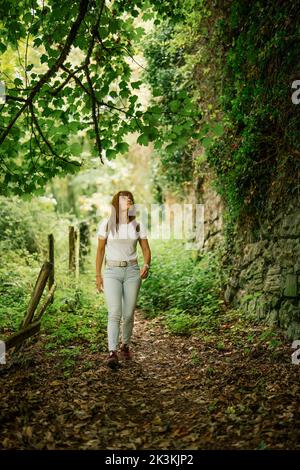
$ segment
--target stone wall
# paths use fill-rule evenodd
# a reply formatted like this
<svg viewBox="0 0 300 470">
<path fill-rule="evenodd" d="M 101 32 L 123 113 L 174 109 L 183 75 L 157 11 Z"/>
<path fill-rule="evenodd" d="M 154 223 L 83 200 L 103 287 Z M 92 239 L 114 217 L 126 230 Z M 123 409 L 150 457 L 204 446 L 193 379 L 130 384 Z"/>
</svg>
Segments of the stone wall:
<svg viewBox="0 0 300 470">
<path fill-rule="evenodd" d="M 282 328 L 289 339 L 300 339 L 300 208 L 299 203 L 294 201 L 276 215 L 273 220 L 266 220 L 261 224 L 255 240 L 244 244 L 242 239 L 236 240 L 235 247 L 235 255 L 232 261 L 232 265 L 228 284 L 225 291 L 225 301 L 229 304 L 240 308 L 246 315 L 265 320 Z"/>
<path fill-rule="evenodd" d="M 193 183 L 186 184 L 184 198 L 185 203 L 193 204 L 193 207 L 196 208 L 196 204 L 204 204 L 204 236 L 203 245 L 199 245 L 199 251 L 202 252 L 210 251 L 218 247 L 224 242 L 223 227 L 223 202 L 221 198 L 215 190 L 212 185 L 213 176 L 208 166 L 204 164 L 202 166 L 203 176 L 199 175 Z M 194 220 L 196 220 L 196 216 L 194 213 Z M 194 242 L 198 243 L 197 238 Z"/>
<path fill-rule="evenodd" d="M 233 242 L 233 256 L 225 255 L 224 270 L 224 297 L 227 305 L 240 309 L 242 313 L 254 319 L 259 319 L 278 326 L 284 330 L 288 339 L 300 339 L 300 200 L 294 200 L 289 203 L 283 200 L 281 209 L 275 215 L 262 216 L 254 231 L 241 229 Z M 224 250 L 224 241 L 223 204 L 220 197 L 213 188 L 212 183 L 213 178 L 209 169 L 205 166 L 201 175 L 187 186 L 183 202 L 190 203 L 204 203 L 204 244 L 199 253 L 214 250 L 221 246 Z M 179 199 L 170 196 L 166 198 L 166 203 L 173 203 Z"/>
<path fill-rule="evenodd" d="M 218 247 L 224 241 L 223 232 L 223 219 L 222 215 L 223 211 L 223 203 L 220 197 L 213 188 L 211 184 L 211 177 L 209 174 L 204 180 L 202 185 L 203 189 L 203 193 L 201 201 L 204 205 L 204 243 L 203 247 L 205 251 L 209 251 L 214 249 Z"/>
</svg>

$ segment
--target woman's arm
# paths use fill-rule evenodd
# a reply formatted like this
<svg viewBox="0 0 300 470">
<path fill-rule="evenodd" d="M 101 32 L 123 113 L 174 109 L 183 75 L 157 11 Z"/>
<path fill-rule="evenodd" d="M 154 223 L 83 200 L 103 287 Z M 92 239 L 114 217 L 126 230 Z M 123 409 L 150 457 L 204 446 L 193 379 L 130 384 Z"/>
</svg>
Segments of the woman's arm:
<svg viewBox="0 0 300 470">
<path fill-rule="evenodd" d="M 147 237 L 143 239 L 139 238 L 139 243 L 141 247 L 143 254 L 144 261 L 144 265 L 141 271 L 141 276 L 142 278 L 146 278 L 148 274 L 149 268 L 145 265 L 149 265 L 150 268 L 151 260 L 151 252 L 150 248 Z"/>
<path fill-rule="evenodd" d="M 101 239 L 103 238 L 98 237 L 98 244 L 96 258 L 96 285 L 99 291 L 103 291 L 103 285 L 102 272 L 101 274 L 102 269 L 102 265 L 105 254 L 105 251 L 106 239 Z"/>
</svg>

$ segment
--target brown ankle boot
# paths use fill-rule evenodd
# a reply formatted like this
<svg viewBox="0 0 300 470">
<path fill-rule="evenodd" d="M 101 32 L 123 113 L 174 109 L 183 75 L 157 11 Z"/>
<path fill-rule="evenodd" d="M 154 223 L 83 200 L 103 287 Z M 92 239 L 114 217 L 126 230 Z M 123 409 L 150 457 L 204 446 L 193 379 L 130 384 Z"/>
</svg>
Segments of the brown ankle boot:
<svg viewBox="0 0 300 470">
<path fill-rule="evenodd" d="M 116 351 L 110 351 L 110 352 L 106 359 L 106 363 L 108 367 L 113 368 L 117 367 L 118 365 L 118 356 Z"/>
<path fill-rule="evenodd" d="M 129 346 L 123 343 L 120 349 L 120 357 L 125 360 L 129 360 L 132 359 L 132 355 L 129 349 Z"/>
</svg>

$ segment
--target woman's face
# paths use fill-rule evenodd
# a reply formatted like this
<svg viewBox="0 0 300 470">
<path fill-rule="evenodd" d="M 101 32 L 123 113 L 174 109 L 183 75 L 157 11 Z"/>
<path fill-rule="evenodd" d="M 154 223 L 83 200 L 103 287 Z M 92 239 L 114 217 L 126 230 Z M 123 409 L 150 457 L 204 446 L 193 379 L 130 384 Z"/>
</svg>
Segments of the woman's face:
<svg viewBox="0 0 300 470">
<path fill-rule="evenodd" d="M 130 195 L 120 195 L 119 199 L 120 209 L 121 210 L 123 211 L 128 210 L 133 203 L 133 202 Z"/>
</svg>

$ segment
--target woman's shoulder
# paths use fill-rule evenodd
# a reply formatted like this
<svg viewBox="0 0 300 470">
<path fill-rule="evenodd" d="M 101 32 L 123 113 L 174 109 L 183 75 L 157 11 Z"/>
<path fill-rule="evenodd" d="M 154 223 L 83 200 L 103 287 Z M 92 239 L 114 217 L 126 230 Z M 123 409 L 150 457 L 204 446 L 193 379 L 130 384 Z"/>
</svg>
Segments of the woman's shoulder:
<svg viewBox="0 0 300 470">
<path fill-rule="evenodd" d="M 139 238 L 147 238 L 147 228 L 145 224 L 140 220 L 136 220 L 135 218 L 135 224 L 137 233 L 139 234 Z"/>
<path fill-rule="evenodd" d="M 97 235 L 106 235 L 108 222 L 109 221 L 109 217 L 105 216 L 98 222 L 97 231 Z"/>
</svg>

